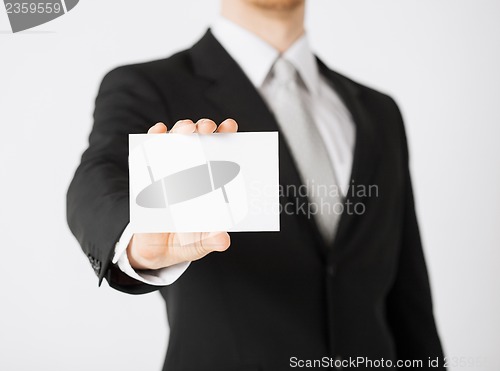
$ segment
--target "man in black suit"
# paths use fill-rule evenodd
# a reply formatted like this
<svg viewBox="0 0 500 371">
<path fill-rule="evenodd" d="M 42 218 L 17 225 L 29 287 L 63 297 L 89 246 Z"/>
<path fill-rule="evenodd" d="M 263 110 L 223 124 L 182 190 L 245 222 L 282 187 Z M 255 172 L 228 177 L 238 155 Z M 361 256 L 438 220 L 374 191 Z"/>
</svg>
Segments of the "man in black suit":
<svg viewBox="0 0 500 371">
<path fill-rule="evenodd" d="M 401 116 L 394 100 L 328 69 L 310 53 L 304 33 L 304 0 L 222 0 L 222 19 L 191 48 L 167 59 L 115 69 L 104 78 L 96 102 L 93 128 L 87 148 L 69 189 L 67 201 L 68 222 L 101 282 L 105 277 L 112 288 L 128 293 L 139 294 L 159 290 L 167 303 L 170 337 L 164 370 L 262 370 L 277 371 L 302 366 L 369 369 L 384 364 L 429 369 L 429 359 L 442 365 L 443 355 L 433 316 L 430 288 L 415 213 L 406 140 Z M 313 197 L 282 192 L 280 202 L 288 212 L 282 212 L 280 233 L 243 233 L 227 234 L 190 233 L 191 245 L 180 244 L 178 234 L 135 234 L 129 230 L 128 133 L 167 133 L 167 125 L 158 122 L 175 123 L 170 132 L 206 134 L 241 131 L 280 131 L 280 183 L 285 190 L 298 189 L 310 180 L 308 174 L 330 175 L 339 187 L 350 185 L 349 189 L 339 194 L 341 210 L 337 218 L 303 212 L 301 205 L 311 205 Z M 299 119 L 292 125 L 285 115 L 293 109 Z M 291 81 L 281 86 L 278 77 L 288 74 Z M 365 191 L 375 186 L 376 193 Z"/>
</svg>

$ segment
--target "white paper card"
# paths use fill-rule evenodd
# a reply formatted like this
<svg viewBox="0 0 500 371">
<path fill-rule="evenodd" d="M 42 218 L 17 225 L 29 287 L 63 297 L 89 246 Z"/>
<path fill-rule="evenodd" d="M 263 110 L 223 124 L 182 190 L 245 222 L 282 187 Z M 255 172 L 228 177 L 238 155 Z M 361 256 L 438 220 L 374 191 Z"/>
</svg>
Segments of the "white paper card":
<svg viewBox="0 0 500 371">
<path fill-rule="evenodd" d="M 279 231 L 279 185 L 278 132 L 260 132 L 258 133 L 217 133 L 208 135 L 188 134 L 129 134 L 130 223 L 134 233 L 240 231 Z"/>
</svg>

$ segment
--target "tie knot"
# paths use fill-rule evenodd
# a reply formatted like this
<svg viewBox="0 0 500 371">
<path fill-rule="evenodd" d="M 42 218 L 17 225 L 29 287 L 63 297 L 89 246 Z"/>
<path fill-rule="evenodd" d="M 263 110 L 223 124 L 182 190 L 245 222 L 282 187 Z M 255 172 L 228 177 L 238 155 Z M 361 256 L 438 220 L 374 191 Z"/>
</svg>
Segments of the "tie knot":
<svg viewBox="0 0 500 371">
<path fill-rule="evenodd" d="M 277 82 L 282 83 L 288 83 L 292 81 L 296 80 L 297 72 L 293 64 L 285 59 L 280 57 L 274 64 L 272 71 L 273 73 L 273 77 Z"/>
</svg>

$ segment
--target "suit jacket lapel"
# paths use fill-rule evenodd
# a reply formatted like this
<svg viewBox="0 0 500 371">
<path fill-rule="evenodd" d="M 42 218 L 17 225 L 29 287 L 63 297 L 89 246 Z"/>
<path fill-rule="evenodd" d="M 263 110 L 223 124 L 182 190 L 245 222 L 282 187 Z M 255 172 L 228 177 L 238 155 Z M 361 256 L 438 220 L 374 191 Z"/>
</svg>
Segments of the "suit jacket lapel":
<svg viewBox="0 0 500 371">
<path fill-rule="evenodd" d="M 215 38 L 209 30 L 204 36 L 191 50 L 193 67 L 197 75 L 210 81 L 208 87 L 204 92 L 204 96 L 223 117 L 234 117 L 238 122 L 240 131 L 277 131 L 278 127 L 273 115 L 266 105 L 258 92 L 235 61 L 231 57 Z"/>
<path fill-rule="evenodd" d="M 363 97 L 359 86 L 352 81 L 340 75 L 329 69 L 319 58 L 318 62 L 321 73 L 328 78 L 335 90 L 344 102 L 351 114 L 356 127 L 356 133 L 355 146 L 349 191 L 344 203 L 350 202 L 353 205 L 359 203 L 365 204 L 366 199 L 359 197 L 355 191 L 357 186 L 368 187 L 375 172 L 379 160 L 380 146 L 377 137 L 376 125 L 362 100 Z M 363 217 L 360 215 L 343 213 L 338 228 L 336 237 L 333 243 L 335 247 L 333 250 L 336 256 L 348 247 L 350 238 L 355 235 L 356 220 Z"/>
</svg>

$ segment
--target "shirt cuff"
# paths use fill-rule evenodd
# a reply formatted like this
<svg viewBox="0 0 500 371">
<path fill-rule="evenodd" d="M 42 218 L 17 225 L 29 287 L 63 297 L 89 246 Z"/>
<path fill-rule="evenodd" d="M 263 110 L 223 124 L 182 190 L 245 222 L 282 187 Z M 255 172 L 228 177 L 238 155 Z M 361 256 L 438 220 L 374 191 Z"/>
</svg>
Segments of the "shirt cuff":
<svg viewBox="0 0 500 371">
<path fill-rule="evenodd" d="M 156 286 L 165 286 L 174 283 L 186 270 L 190 264 L 190 262 L 185 262 L 164 268 L 155 270 L 142 270 L 138 272 L 131 266 L 127 255 L 126 250 L 131 239 L 134 234 L 129 223 L 125 229 L 115 247 L 115 252 L 112 263 L 117 265 L 120 269 L 123 272 L 129 276 L 141 282 Z"/>
</svg>

